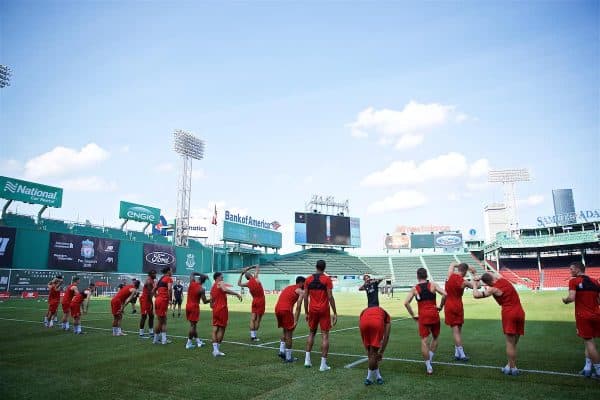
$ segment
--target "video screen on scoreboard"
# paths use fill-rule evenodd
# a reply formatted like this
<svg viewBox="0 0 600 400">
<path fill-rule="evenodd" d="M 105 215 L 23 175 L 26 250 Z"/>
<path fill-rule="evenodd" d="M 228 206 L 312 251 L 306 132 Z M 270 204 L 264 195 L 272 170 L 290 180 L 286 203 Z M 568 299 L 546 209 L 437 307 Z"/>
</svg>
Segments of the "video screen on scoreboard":
<svg viewBox="0 0 600 400">
<path fill-rule="evenodd" d="M 342 216 L 327 215 L 315 213 L 309 213 L 295 212 L 295 243 L 300 245 L 307 244 L 315 244 L 337 246 L 356 247 L 360 247 L 360 224 L 359 219 Z"/>
</svg>

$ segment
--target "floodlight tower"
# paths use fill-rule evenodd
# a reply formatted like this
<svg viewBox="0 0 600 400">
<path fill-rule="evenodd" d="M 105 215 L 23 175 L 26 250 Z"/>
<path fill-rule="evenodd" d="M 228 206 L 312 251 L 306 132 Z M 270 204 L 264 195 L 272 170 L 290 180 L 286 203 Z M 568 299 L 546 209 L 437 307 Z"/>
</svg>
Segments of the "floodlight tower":
<svg viewBox="0 0 600 400">
<path fill-rule="evenodd" d="M 491 183 L 500 183 L 503 185 L 504 199 L 508 217 L 509 229 L 511 232 L 518 229 L 517 201 L 516 198 L 516 182 L 530 181 L 529 169 L 507 169 L 505 170 L 490 170 L 488 174 L 488 181 Z"/>
<path fill-rule="evenodd" d="M 10 86 L 10 80 L 11 72 L 10 68 L 4 65 L 0 64 L 0 88 L 3 88 L 7 86 Z"/>
<path fill-rule="evenodd" d="M 180 130 L 174 130 L 174 151 L 181 155 L 182 163 L 182 168 L 179 175 L 178 182 L 177 207 L 175 226 L 175 244 L 181 246 L 187 246 L 188 242 L 191 194 L 192 164 L 193 159 L 199 160 L 203 159 L 205 142 L 197 138 L 188 132 Z"/>
</svg>

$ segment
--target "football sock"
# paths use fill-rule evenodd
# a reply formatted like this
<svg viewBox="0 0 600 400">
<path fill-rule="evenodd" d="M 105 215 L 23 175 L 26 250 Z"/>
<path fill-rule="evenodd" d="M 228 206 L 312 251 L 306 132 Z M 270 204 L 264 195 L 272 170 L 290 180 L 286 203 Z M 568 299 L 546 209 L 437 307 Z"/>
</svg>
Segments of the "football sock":
<svg viewBox="0 0 600 400">
<path fill-rule="evenodd" d="M 285 342 L 284 341 L 280 341 L 280 346 L 279 351 L 280 353 L 284 353 L 286 349 L 285 344 Z"/>
<path fill-rule="evenodd" d="M 323 357 L 321 357 L 321 367 L 323 367 L 327 366 L 327 359 Z"/>
<path fill-rule="evenodd" d="M 593 365 L 596 373 L 596 375 L 600 377 L 600 363 L 598 363 Z"/>
<path fill-rule="evenodd" d="M 198 346 L 202 345 L 203 343 L 201 339 L 200 338 L 196 338 L 196 342 Z"/>
<path fill-rule="evenodd" d="M 139 329 L 139 335 L 142 336 L 144 335 L 144 329 Z"/>
<path fill-rule="evenodd" d="M 153 343 L 158 343 L 159 341 L 159 335 L 160 335 L 159 333 L 155 333 L 154 336 Z"/>
<path fill-rule="evenodd" d="M 186 345 L 188 346 L 192 345 L 192 339 L 189 339 L 188 337 Z"/>
<path fill-rule="evenodd" d="M 162 344 L 166 344 L 167 340 L 167 336 L 166 332 L 161 332 Z"/>
<path fill-rule="evenodd" d="M 455 357 L 458 358 L 460 357 L 459 348 L 459 346 L 455 346 Z"/>
<path fill-rule="evenodd" d="M 432 369 L 431 361 L 430 360 L 426 360 L 428 361 L 425 361 L 426 368 L 429 370 Z"/>
<path fill-rule="evenodd" d="M 149 329 L 149 334 L 152 335 L 154 334 L 154 332 L 152 328 Z"/>
<path fill-rule="evenodd" d="M 219 347 L 218 343 L 214 342 L 216 343 L 211 344 L 213 345 L 213 352 L 217 352 L 219 351 Z"/>
<path fill-rule="evenodd" d="M 584 369 L 589 370 L 592 368 L 592 362 L 590 358 L 588 357 L 586 357 L 585 360 L 585 364 Z"/>
<path fill-rule="evenodd" d="M 434 356 L 434 352 L 430 351 L 429 352 L 429 359 L 430 363 L 432 361 Z"/>
<path fill-rule="evenodd" d="M 375 371 L 373 371 L 370 369 L 368 369 L 367 378 L 365 378 L 371 381 L 373 380 L 373 375 Z"/>
<path fill-rule="evenodd" d="M 374 372 L 376 376 L 377 379 L 382 379 L 382 377 L 378 368 L 374 371 Z"/>
<path fill-rule="evenodd" d="M 459 357 L 464 358 L 467 356 L 465 355 L 464 350 L 462 346 L 460 346 L 456 349 L 458 349 Z"/>
<path fill-rule="evenodd" d="M 310 352 L 306 352 L 305 355 L 305 364 L 311 364 L 311 359 Z"/>
<path fill-rule="evenodd" d="M 250 334 L 251 338 L 256 338 L 256 331 L 254 330 L 250 330 Z"/>
<path fill-rule="evenodd" d="M 66 322 L 65 325 L 65 330 L 68 330 L 69 328 L 69 322 Z"/>
</svg>

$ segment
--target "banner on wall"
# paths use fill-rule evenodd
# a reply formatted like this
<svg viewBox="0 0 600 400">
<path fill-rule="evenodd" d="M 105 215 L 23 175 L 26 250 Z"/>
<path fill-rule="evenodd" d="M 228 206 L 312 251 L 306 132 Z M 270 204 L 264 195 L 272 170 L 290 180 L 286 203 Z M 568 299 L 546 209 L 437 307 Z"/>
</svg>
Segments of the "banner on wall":
<svg viewBox="0 0 600 400">
<path fill-rule="evenodd" d="M 11 268 L 12 266 L 13 257 L 15 242 L 16 232 L 16 228 L 8 227 L 0 227 L 0 268 Z"/>
<path fill-rule="evenodd" d="M 75 271 L 83 271 L 102 272 L 117 271 L 119 247 L 120 240 L 99 238 L 84 236 L 59 233 L 51 233 L 48 260 L 48 268 Z"/>
<path fill-rule="evenodd" d="M 154 268 L 159 274 L 161 270 L 166 267 L 171 267 L 173 274 L 176 272 L 176 260 L 174 247 L 166 245 L 162 245 L 151 243 L 145 243 L 143 249 L 143 272 L 147 273 Z"/>
</svg>

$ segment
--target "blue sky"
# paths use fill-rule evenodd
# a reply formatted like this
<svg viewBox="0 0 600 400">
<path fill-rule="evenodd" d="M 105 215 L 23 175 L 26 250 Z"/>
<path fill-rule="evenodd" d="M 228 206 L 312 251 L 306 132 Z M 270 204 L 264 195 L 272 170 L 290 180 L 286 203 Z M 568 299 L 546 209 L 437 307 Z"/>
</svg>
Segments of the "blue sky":
<svg viewBox="0 0 600 400">
<path fill-rule="evenodd" d="M 0 62 L 13 70 L 11 86 L 0 90 L 0 174 L 65 187 L 63 208 L 50 212 L 53 217 L 117 225 L 119 199 L 160 207 L 169 219 L 175 214 L 178 159 L 172 150 L 172 130 L 187 129 L 206 141 L 206 159 L 194 164 L 192 207 L 194 215 L 207 216 L 215 206 L 282 223 L 284 251 L 293 251 L 293 215 L 314 194 L 332 195 L 341 200 L 349 199 L 351 215 L 361 218 L 363 253 L 380 253 L 385 233 L 394 231 L 397 225 L 448 225 L 458 229 L 483 231 L 483 206 L 502 199 L 501 188 L 484 184 L 488 168 L 530 168 L 533 180 L 518 186 L 520 225 L 534 227 L 536 216 L 553 214 L 551 189 L 573 188 L 577 210 L 600 208 L 600 178 L 596 165 L 600 152 L 600 10 L 598 2 L 354 2 L 224 2 L 147 2 L 41 2 L 5 1 L 0 4 Z M 33 213 L 33 209 L 20 204 L 19 212 Z"/>
</svg>

